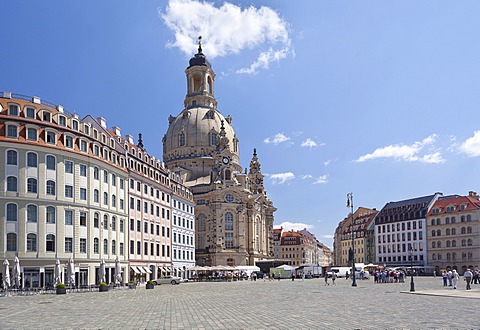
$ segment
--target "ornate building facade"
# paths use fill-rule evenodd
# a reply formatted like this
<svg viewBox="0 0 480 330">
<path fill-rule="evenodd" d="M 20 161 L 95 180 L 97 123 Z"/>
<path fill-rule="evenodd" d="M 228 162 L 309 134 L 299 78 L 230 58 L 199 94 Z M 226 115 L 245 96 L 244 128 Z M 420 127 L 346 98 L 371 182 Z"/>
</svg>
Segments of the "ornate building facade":
<svg viewBox="0 0 480 330">
<path fill-rule="evenodd" d="M 196 260 L 198 265 L 254 265 L 255 261 L 273 257 L 273 231 L 274 213 L 276 209 L 268 198 L 264 189 L 264 179 L 255 149 L 248 170 L 243 173 L 239 155 L 239 142 L 232 125 L 231 116 L 224 117 L 217 108 L 217 102 L 215 98 L 215 74 L 210 63 L 205 57 L 199 44 L 198 53 L 189 61 L 189 65 L 185 72 L 187 80 L 187 92 L 184 102 L 184 108 L 177 117 L 169 117 L 169 127 L 163 139 L 164 160 L 166 167 L 180 176 L 185 184 L 191 188 L 196 204 Z"/>
</svg>

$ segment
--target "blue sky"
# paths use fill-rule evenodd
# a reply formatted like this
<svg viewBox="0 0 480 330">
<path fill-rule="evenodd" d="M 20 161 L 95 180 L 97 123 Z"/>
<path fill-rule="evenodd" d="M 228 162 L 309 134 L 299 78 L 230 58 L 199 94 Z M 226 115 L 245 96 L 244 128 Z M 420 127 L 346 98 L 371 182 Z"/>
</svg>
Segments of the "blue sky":
<svg viewBox="0 0 480 330">
<path fill-rule="evenodd" d="M 469 190 L 479 190 L 476 173 L 480 155 L 479 92 L 480 82 L 479 1 L 464 1 L 460 7 L 451 1 L 238 1 L 227 3 L 220 1 L 201 2 L 189 0 L 149 1 L 20 1 L 3 1 L 0 32 L 4 46 L 0 56 L 0 90 L 41 97 L 83 117 L 88 114 L 105 117 L 109 127 L 120 126 L 123 134 L 142 134 L 148 153 L 162 157 L 161 139 L 167 128 L 169 115 L 181 112 L 186 91 L 185 70 L 189 58 L 196 52 L 196 36 L 203 35 L 203 49 L 217 75 L 215 93 L 221 113 L 233 116 L 233 125 L 240 140 L 242 166 L 247 167 L 255 147 L 267 177 L 265 189 L 277 208 L 275 225 L 298 229 L 307 228 L 329 247 L 333 245 L 332 237 L 338 222 L 347 215 L 346 194 L 353 191 L 355 208 L 360 206 L 380 209 L 388 202 L 441 192 L 445 194 L 467 194 Z"/>
</svg>

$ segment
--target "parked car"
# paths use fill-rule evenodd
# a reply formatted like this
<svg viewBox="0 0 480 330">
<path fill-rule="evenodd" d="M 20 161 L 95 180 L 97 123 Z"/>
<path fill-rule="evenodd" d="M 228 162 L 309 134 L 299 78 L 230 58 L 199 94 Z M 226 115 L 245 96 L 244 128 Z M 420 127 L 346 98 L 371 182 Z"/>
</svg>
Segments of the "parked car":
<svg viewBox="0 0 480 330">
<path fill-rule="evenodd" d="M 182 282 L 182 278 L 173 276 L 164 276 L 154 280 L 155 284 L 159 285 L 164 284 L 173 284 L 171 285 L 179 284 Z"/>
</svg>

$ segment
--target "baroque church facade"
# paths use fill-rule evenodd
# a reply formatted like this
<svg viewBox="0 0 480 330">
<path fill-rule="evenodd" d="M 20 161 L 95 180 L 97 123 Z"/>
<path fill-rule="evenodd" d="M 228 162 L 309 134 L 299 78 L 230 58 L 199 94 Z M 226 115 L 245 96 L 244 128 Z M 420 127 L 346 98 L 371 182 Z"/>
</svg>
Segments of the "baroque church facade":
<svg viewBox="0 0 480 330">
<path fill-rule="evenodd" d="M 191 58 L 185 71 L 187 80 L 187 92 L 184 102 L 184 108 L 177 117 L 169 116 L 169 128 L 163 138 L 163 155 L 165 166 L 183 179 L 184 184 L 192 190 L 195 202 L 196 261 L 197 265 L 208 266 L 227 265 L 231 266 L 244 265 L 254 265 L 256 260 L 273 259 L 273 233 L 274 213 L 276 209 L 264 190 L 264 177 L 255 149 L 248 169 L 243 172 L 240 162 L 239 141 L 232 126 L 231 116 L 224 117 L 217 108 L 217 102 L 215 98 L 215 74 L 210 63 L 203 53 L 200 42 L 198 52 Z"/>
</svg>

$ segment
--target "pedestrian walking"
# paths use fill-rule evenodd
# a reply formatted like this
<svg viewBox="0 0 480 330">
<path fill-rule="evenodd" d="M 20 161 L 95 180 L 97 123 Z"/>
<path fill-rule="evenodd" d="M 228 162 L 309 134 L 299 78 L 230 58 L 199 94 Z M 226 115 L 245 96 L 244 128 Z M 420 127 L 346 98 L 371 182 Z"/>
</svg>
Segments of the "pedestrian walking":
<svg viewBox="0 0 480 330">
<path fill-rule="evenodd" d="M 302 282 L 303 282 L 305 278 L 305 274 L 303 271 L 301 275 Z"/>
<path fill-rule="evenodd" d="M 447 273 L 448 280 L 449 282 L 449 286 L 452 286 L 452 272 L 450 269 Z"/>
<path fill-rule="evenodd" d="M 447 286 L 448 285 L 447 282 L 448 276 L 446 272 L 447 271 L 443 271 L 442 276 L 443 282 L 443 286 Z"/>
<path fill-rule="evenodd" d="M 291 275 L 291 279 L 293 282 L 295 278 L 295 274 L 293 271 Z"/>
<path fill-rule="evenodd" d="M 455 290 L 458 284 L 459 279 L 459 275 L 457 271 L 454 269 L 452 272 L 452 277 L 453 287 Z"/>
<path fill-rule="evenodd" d="M 336 285 L 335 282 L 335 280 L 337 276 L 335 272 L 332 272 L 332 285 Z"/>
<path fill-rule="evenodd" d="M 472 280 L 473 274 L 470 269 L 467 269 L 464 273 L 464 279 L 466 282 L 466 290 L 471 290 L 471 286 L 470 285 Z"/>
<path fill-rule="evenodd" d="M 325 286 L 329 285 L 328 280 L 328 274 L 326 271 L 324 276 L 325 280 Z"/>
</svg>

